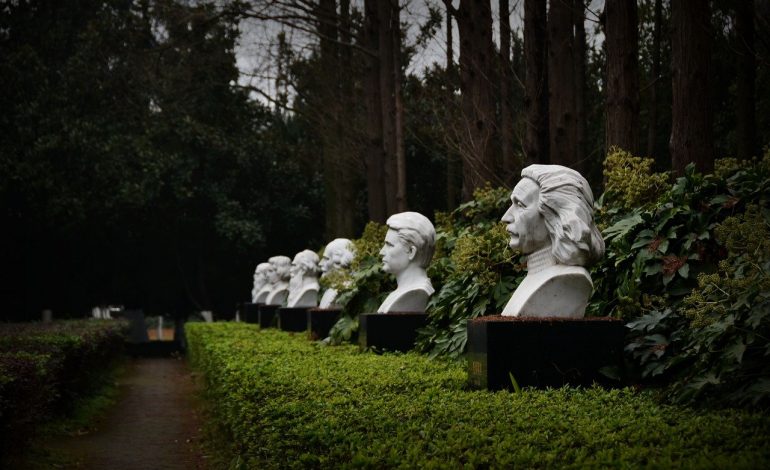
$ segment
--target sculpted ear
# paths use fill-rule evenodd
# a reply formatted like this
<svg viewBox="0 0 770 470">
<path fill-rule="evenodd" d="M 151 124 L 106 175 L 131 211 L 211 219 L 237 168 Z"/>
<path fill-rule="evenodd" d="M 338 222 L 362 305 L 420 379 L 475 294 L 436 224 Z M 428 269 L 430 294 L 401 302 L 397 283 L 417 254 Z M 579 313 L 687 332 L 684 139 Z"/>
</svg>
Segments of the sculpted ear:
<svg viewBox="0 0 770 470">
<path fill-rule="evenodd" d="M 409 248 L 409 256 L 408 256 L 410 261 L 414 259 L 416 255 L 417 251 L 417 250 L 416 246 L 412 245 L 410 245 Z"/>
</svg>

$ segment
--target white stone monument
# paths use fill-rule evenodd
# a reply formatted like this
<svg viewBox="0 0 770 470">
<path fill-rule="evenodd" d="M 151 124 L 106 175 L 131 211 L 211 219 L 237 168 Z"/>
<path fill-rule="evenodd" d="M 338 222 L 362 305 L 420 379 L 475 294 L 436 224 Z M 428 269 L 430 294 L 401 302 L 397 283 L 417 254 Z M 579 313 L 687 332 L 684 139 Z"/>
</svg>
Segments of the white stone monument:
<svg viewBox="0 0 770 470">
<path fill-rule="evenodd" d="M 315 307 L 318 303 L 318 293 L 320 288 L 318 280 L 319 268 L 318 264 L 319 258 L 317 254 L 310 250 L 304 250 L 296 255 L 291 264 L 290 272 L 291 276 L 289 283 L 289 291 L 287 299 L 287 308 Z"/>
<path fill-rule="evenodd" d="M 601 258 L 605 248 L 602 236 L 594 222 L 594 199 L 587 181 L 577 171 L 558 165 L 532 165 L 521 171 L 522 178 L 512 191 L 511 206 L 502 218 L 510 235 L 509 246 L 527 256 L 527 274 L 501 313 L 505 316 L 582 318 L 593 287 L 590 275 L 585 267 Z"/>
<path fill-rule="evenodd" d="M 288 295 L 288 291 L 290 275 L 291 259 L 285 256 L 276 256 L 269 258 L 270 269 L 267 272 L 267 277 L 271 287 L 269 292 L 265 299 L 266 305 L 283 305 Z"/>
<path fill-rule="evenodd" d="M 424 312 L 429 298 L 433 294 L 434 290 L 427 275 L 426 270 L 433 256 L 435 245 L 435 228 L 428 218 L 416 212 L 403 212 L 391 216 L 386 223 L 388 228 L 383 247 L 380 251 L 383 263 L 383 270 L 395 276 L 397 284 L 397 289 L 390 293 L 378 309 L 378 313 L 405 312 Z"/>
<path fill-rule="evenodd" d="M 268 280 L 268 273 L 271 267 L 270 263 L 261 263 L 256 266 L 253 278 L 252 303 L 264 303 L 272 287 Z"/>
<path fill-rule="evenodd" d="M 354 257 L 354 248 L 353 244 L 349 239 L 341 238 L 337 238 L 329 243 L 325 248 L 320 264 L 322 274 L 322 278 L 336 271 L 348 268 Z M 328 287 L 324 293 L 319 303 L 319 307 L 325 309 L 337 307 L 335 303 L 338 292 L 335 288 Z"/>
</svg>

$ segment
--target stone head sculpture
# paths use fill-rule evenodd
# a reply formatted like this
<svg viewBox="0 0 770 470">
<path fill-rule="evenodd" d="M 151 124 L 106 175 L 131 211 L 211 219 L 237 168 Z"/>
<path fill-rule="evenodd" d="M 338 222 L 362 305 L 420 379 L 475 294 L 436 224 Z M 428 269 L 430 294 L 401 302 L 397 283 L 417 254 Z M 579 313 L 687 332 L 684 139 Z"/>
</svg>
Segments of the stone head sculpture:
<svg viewBox="0 0 770 470">
<path fill-rule="evenodd" d="M 304 250 L 296 255 L 291 264 L 290 270 L 291 274 L 287 304 L 288 307 L 316 307 L 318 300 L 318 296 L 319 286 L 318 281 L 319 265 L 319 258 L 317 254 L 310 250 Z"/>
<path fill-rule="evenodd" d="M 522 178 L 512 191 L 511 205 L 502 218 L 510 235 L 510 247 L 518 250 L 527 257 L 527 276 L 514 293 L 503 311 L 503 315 L 544 317 L 548 316 L 582 318 L 593 287 L 589 273 L 585 268 L 602 257 L 604 252 L 604 242 L 593 218 L 593 195 L 588 183 L 577 171 L 558 165 L 532 165 L 521 171 Z"/>
<path fill-rule="evenodd" d="M 270 291 L 265 299 L 265 303 L 269 305 L 282 305 L 286 299 L 288 292 L 288 287 L 290 276 L 291 259 L 285 256 L 276 256 L 269 258 L 270 269 L 267 272 L 267 277 L 271 287 Z"/>
<path fill-rule="evenodd" d="M 270 268 L 270 263 L 261 263 L 256 266 L 253 278 L 252 303 L 263 303 L 270 290 L 270 284 L 267 275 Z"/>
<path fill-rule="evenodd" d="M 397 284 L 397 289 L 390 293 L 378 309 L 378 313 L 401 312 L 424 312 L 428 300 L 434 291 L 426 272 L 433 255 L 435 244 L 435 229 L 431 221 L 421 214 L 414 212 L 403 212 L 391 216 L 386 222 L 388 229 L 383 246 L 380 252 L 383 262 L 383 270 L 395 276 Z"/>
<path fill-rule="evenodd" d="M 341 269 L 347 269 L 355 256 L 353 243 L 348 239 L 342 238 L 338 238 L 326 244 L 320 264 L 323 277 L 334 271 Z M 319 308 L 328 308 L 335 307 L 334 300 L 335 302 L 338 293 L 336 289 L 332 288 L 328 288 L 324 293 L 319 303 Z"/>
</svg>

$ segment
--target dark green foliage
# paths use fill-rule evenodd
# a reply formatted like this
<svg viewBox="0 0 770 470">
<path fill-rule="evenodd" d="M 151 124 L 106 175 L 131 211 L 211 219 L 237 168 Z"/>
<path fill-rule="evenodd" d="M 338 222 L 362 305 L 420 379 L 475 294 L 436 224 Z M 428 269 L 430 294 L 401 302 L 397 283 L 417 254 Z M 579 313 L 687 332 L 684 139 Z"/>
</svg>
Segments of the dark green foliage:
<svg viewBox="0 0 770 470">
<path fill-rule="evenodd" d="M 125 332 L 128 326 L 124 321 L 67 321 L 48 324 L 0 324 L 0 444 L 0 454 L 25 443 L 39 424 L 50 419 L 68 414 L 81 399 L 102 385 L 102 381 L 122 352 Z"/>
<path fill-rule="evenodd" d="M 581 389 L 527 390 L 517 394 L 464 390 L 467 375 L 460 365 L 428 359 L 415 353 L 378 355 L 358 352 L 354 346 L 324 347 L 308 342 L 303 336 L 256 328 L 250 324 L 188 324 L 189 358 L 205 379 L 207 401 L 223 442 L 230 442 L 230 449 L 221 449 L 232 468 L 298 468 L 317 467 L 412 468 L 481 467 L 506 468 L 605 467 L 762 468 L 770 464 L 770 420 L 763 414 L 732 410 L 695 413 L 689 409 L 659 404 L 648 394 L 624 390 Z"/>
<path fill-rule="evenodd" d="M 509 238 L 504 225 L 498 221 L 510 203 L 508 189 L 493 189 L 488 187 L 475 192 L 473 200 L 461 205 L 450 214 L 443 214 L 437 217 L 437 247 L 433 262 L 430 267 L 429 274 L 436 290 L 428 305 L 429 325 L 419 332 L 418 346 L 433 356 L 444 355 L 457 358 L 464 352 L 467 338 L 466 324 L 468 319 L 484 315 L 500 313 L 513 290 L 523 276 L 522 267 L 513 263 L 516 254 L 507 247 Z"/>
<path fill-rule="evenodd" d="M 718 161 L 714 175 L 700 175 L 690 168 L 668 191 L 629 211 L 610 206 L 613 194 L 605 194 L 601 213 L 607 247 L 606 259 L 592 272 L 596 289 L 588 311 L 594 315 L 611 315 L 629 320 L 630 334 L 627 349 L 642 378 L 672 385 L 666 392 L 675 400 L 697 403 L 748 404 L 766 406 L 770 397 L 768 361 L 768 327 L 766 292 L 769 253 L 762 241 L 767 238 L 768 191 L 770 187 L 770 161 L 767 156 L 761 161 L 740 163 L 729 159 Z"/>
</svg>

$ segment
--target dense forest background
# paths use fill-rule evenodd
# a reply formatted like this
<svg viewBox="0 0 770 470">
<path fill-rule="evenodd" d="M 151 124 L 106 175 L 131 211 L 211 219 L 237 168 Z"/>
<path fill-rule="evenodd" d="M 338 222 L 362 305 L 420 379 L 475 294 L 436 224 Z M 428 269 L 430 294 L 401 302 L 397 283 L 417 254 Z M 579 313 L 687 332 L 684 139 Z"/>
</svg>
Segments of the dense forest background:
<svg viewBox="0 0 770 470">
<path fill-rule="evenodd" d="M 452 209 L 485 184 L 512 187 L 522 166 L 532 163 L 564 164 L 586 173 L 598 196 L 602 188 L 602 161 L 611 146 L 655 159 L 658 169 L 681 173 L 689 162 L 708 172 L 717 157 L 753 158 L 770 142 L 770 1 L 764 0 L 597 1 L 555 0 L 444 1 L 430 0 L 334 1 L 15 0 L 0 2 L 0 239 L 3 271 L 0 287 L 3 319 L 37 319 L 44 308 L 54 309 L 54 316 L 81 316 L 96 304 L 121 304 L 154 313 L 184 314 L 196 310 L 213 310 L 223 318 L 234 313 L 235 302 L 247 300 L 254 266 L 270 256 L 320 248 L 334 236 L 358 237 L 365 223 L 409 208 L 428 215 Z M 259 63 L 248 70 L 236 65 L 255 27 L 270 37 Z M 427 54 L 428 66 L 412 67 L 418 57 L 424 64 L 428 44 L 442 43 L 441 55 Z"/>
</svg>

